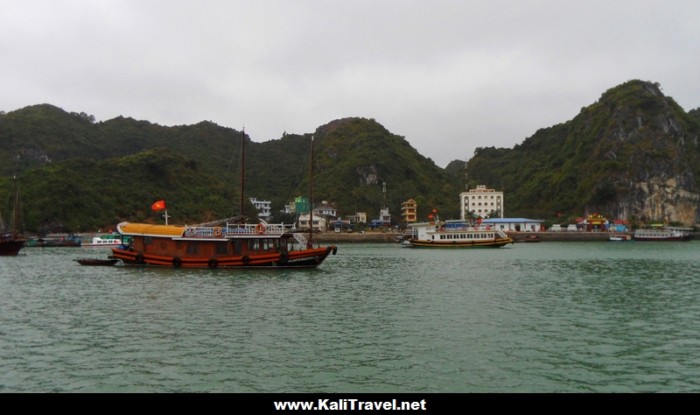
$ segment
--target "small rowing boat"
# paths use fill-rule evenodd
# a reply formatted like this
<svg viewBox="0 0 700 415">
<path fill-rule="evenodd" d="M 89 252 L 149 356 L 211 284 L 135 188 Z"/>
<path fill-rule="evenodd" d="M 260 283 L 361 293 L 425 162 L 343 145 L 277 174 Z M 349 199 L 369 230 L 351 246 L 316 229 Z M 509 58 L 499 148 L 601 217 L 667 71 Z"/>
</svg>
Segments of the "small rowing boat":
<svg viewBox="0 0 700 415">
<path fill-rule="evenodd" d="M 110 266 L 115 265 L 118 261 L 118 259 L 112 259 L 114 258 L 107 259 L 85 258 L 81 258 L 79 259 L 75 259 L 75 261 L 82 265 L 95 266 Z"/>
</svg>

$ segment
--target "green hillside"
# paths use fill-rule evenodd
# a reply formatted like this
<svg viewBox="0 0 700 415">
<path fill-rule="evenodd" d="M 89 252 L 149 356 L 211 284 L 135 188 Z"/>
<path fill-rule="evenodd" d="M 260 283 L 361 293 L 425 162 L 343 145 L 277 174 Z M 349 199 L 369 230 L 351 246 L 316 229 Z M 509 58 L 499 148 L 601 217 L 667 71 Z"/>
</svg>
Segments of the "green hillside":
<svg viewBox="0 0 700 415">
<path fill-rule="evenodd" d="M 685 112 L 672 98 L 664 96 L 657 84 L 639 81 L 630 81 L 605 92 L 596 103 L 583 108 L 575 118 L 567 122 L 537 131 L 533 136 L 511 149 L 489 147 L 477 149 L 467 168 L 470 185 L 485 184 L 503 190 L 508 214 L 557 220 L 560 214 L 564 219 L 599 212 L 610 218 L 621 218 L 640 222 L 675 221 L 691 224 L 699 222 L 697 199 L 699 191 L 697 179 L 700 175 L 700 154 L 698 146 L 700 127 L 697 117 Z"/>
<path fill-rule="evenodd" d="M 247 197 L 272 201 L 274 220 L 293 221 L 279 212 L 297 196 L 310 196 L 311 137 L 314 136 L 313 195 L 317 205 L 322 201 L 333 203 L 342 217 L 365 211 L 372 220 L 383 206 L 390 208 L 394 223 L 400 223 L 400 204 L 411 197 L 418 202 L 418 218 L 425 218 L 432 209 L 438 209 L 443 218 L 459 218 L 459 194 L 466 186 L 486 185 L 505 192 L 505 216 L 538 218 L 558 222 L 595 212 L 639 222 L 662 221 L 689 224 L 699 223 L 700 110 L 685 112 L 672 98 L 664 96 L 658 84 L 633 80 L 606 91 L 598 101 L 582 109 L 574 119 L 542 129 L 513 148 L 478 148 L 470 161 L 457 160 L 442 169 L 416 151 L 403 137 L 391 133 L 373 119 L 349 118 L 334 120 L 304 135 L 289 135 L 262 143 L 254 143 L 244 133 L 208 122 L 170 127 L 122 117 L 98 123 L 87 113 L 69 113 L 47 103 L 0 114 L 0 207 L 7 218 L 13 175 L 17 175 L 23 199 L 23 224 L 26 231 L 84 231 L 108 228 L 123 220 L 162 221 L 160 215 L 149 210 L 152 202 L 165 199 L 173 223 L 196 223 L 240 214 L 242 146 L 245 142 L 245 216 L 255 216 Z"/>
<path fill-rule="evenodd" d="M 205 122 L 190 126 L 167 127 L 121 117 L 98 124 L 87 114 L 68 113 L 51 105 L 39 105 L 0 115 L 0 144 L 3 148 L 0 187 L 0 196 L 9 199 L 10 178 L 17 173 L 24 202 L 23 221 L 25 229 L 32 231 L 58 230 L 75 231 L 109 227 L 122 220 L 162 220 L 149 210 L 150 204 L 157 199 L 166 199 L 173 221 L 193 223 L 240 214 L 241 164 L 242 132 Z M 387 205 L 399 223 L 401 202 L 409 198 L 417 199 L 423 212 L 436 208 L 452 215 L 457 215 L 456 194 L 459 182 L 418 153 L 401 137 L 393 135 L 373 120 L 349 117 L 318 128 L 314 134 L 314 199 L 319 203 L 323 200 L 335 204 L 342 216 L 364 211 L 370 219 L 378 216 L 379 209 Z M 278 220 L 294 220 L 278 212 L 297 196 L 309 196 L 311 135 L 290 135 L 263 143 L 245 142 L 245 172 L 246 216 L 254 217 L 246 197 L 271 200 Z"/>
</svg>

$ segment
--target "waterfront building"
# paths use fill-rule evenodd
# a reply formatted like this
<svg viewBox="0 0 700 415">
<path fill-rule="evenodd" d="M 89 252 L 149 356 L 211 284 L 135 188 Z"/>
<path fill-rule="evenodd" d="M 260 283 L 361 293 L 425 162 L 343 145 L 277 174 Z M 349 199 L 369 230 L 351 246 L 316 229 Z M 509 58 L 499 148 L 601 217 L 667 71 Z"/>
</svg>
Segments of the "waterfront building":
<svg viewBox="0 0 700 415">
<path fill-rule="evenodd" d="M 415 223 L 417 220 L 417 204 L 414 199 L 410 199 L 402 203 L 401 210 L 401 218 L 404 223 Z"/>
<path fill-rule="evenodd" d="M 481 225 L 490 226 L 502 231 L 511 232 L 539 232 L 544 230 L 543 227 L 544 220 L 520 218 L 490 218 L 481 220 Z"/>
<path fill-rule="evenodd" d="M 258 212 L 258 217 L 266 221 L 271 215 L 271 201 L 256 200 L 255 196 L 248 199 L 255 207 Z"/>
<path fill-rule="evenodd" d="M 328 220 L 325 218 L 314 214 L 313 219 L 313 229 L 320 231 L 328 231 L 327 227 Z M 298 219 L 300 229 L 309 229 L 309 219 L 310 215 L 308 214 L 301 214 Z"/>
<path fill-rule="evenodd" d="M 470 189 L 467 191 L 460 193 L 460 216 L 462 220 L 467 220 L 474 217 L 481 218 L 503 218 L 504 213 L 503 196 L 503 192 L 488 188 L 484 185 L 479 185 L 474 189 Z"/>
</svg>

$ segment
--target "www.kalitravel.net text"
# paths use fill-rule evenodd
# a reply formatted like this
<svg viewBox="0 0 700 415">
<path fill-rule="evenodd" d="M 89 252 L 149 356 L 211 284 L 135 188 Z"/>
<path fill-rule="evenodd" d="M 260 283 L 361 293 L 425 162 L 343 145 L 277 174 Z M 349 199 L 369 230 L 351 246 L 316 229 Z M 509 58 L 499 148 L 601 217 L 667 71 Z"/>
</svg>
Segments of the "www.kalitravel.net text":
<svg viewBox="0 0 700 415">
<path fill-rule="evenodd" d="M 335 400 L 329 399 L 319 399 L 315 401 L 273 401 L 274 409 L 278 411 L 359 411 L 427 411 L 427 404 L 426 400 L 414 401 L 400 401 L 396 399 L 381 401 L 364 401 L 357 399 L 348 398 Z"/>
</svg>

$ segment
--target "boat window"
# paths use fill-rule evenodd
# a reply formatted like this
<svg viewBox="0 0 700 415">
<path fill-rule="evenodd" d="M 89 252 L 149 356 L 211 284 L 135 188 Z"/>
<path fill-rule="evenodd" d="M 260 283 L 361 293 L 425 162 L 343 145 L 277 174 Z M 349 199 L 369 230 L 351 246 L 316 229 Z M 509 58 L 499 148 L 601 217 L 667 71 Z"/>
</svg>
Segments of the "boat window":
<svg viewBox="0 0 700 415">
<path fill-rule="evenodd" d="M 215 253 L 218 254 L 224 255 L 228 253 L 228 242 L 224 242 L 220 243 L 216 243 L 215 246 Z"/>
<path fill-rule="evenodd" d="M 187 246 L 187 254 L 195 255 L 199 253 L 199 243 L 197 242 L 189 242 Z"/>
</svg>

